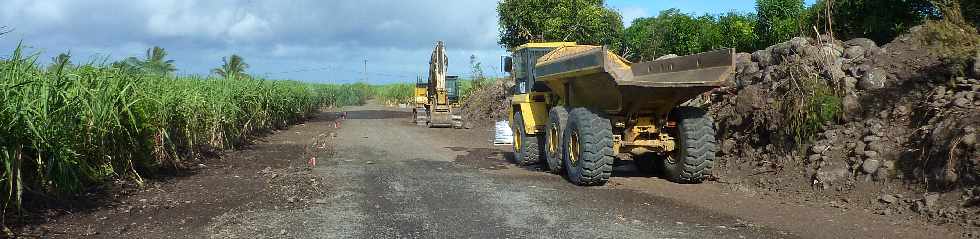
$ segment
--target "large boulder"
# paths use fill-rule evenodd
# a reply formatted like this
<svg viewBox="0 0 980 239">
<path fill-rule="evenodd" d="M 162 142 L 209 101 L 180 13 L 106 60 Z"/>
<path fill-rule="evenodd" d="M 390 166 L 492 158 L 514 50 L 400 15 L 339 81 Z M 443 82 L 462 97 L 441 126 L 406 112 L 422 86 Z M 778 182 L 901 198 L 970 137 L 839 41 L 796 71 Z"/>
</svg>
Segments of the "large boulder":
<svg viewBox="0 0 980 239">
<path fill-rule="evenodd" d="M 862 108 L 859 99 L 856 95 L 852 94 L 848 94 L 843 98 L 842 103 L 843 107 L 847 115 L 858 115 Z M 855 153 L 858 154 L 862 154 L 866 145 L 862 142 L 856 142 Z"/>
<path fill-rule="evenodd" d="M 740 115 L 749 115 L 756 109 L 761 108 L 762 103 L 763 101 L 762 97 L 765 95 L 759 87 L 755 85 L 749 85 L 742 90 L 738 92 L 736 98 L 735 111 Z"/>
<path fill-rule="evenodd" d="M 668 54 L 657 58 L 654 60 L 661 60 L 675 58 L 679 57 L 678 55 L 674 54 Z"/>
<path fill-rule="evenodd" d="M 862 171 L 865 173 L 869 174 L 873 174 L 879 169 L 880 165 L 881 165 L 879 160 L 875 159 L 866 159 L 862 164 Z M 869 151 L 872 152 L 874 151 Z"/>
<path fill-rule="evenodd" d="M 857 59 L 864 58 L 865 56 L 866 51 L 864 47 L 860 46 L 849 46 L 844 52 L 844 57 L 848 59 Z"/>
<path fill-rule="evenodd" d="M 871 71 L 872 67 L 870 64 L 856 64 L 858 65 L 853 65 L 847 68 L 847 70 L 850 74 L 852 76 L 856 78 L 859 78 L 863 76 L 868 72 Z"/>
<path fill-rule="evenodd" d="M 835 81 L 833 82 L 835 82 L 837 86 L 843 87 L 842 91 L 843 90 L 846 93 L 853 93 L 855 92 L 858 80 L 854 77 L 848 76 L 846 76 L 842 78 Z"/>
<path fill-rule="evenodd" d="M 761 67 L 765 67 L 773 65 L 773 57 L 771 51 L 768 49 L 762 49 L 752 53 L 751 57 L 752 61 L 758 62 Z"/>
<path fill-rule="evenodd" d="M 807 38 L 803 37 L 794 37 L 788 42 L 792 48 L 793 51 L 797 53 L 801 53 L 805 47 L 809 46 L 810 42 L 811 41 Z"/>
<path fill-rule="evenodd" d="M 814 175 L 813 178 L 815 184 L 820 184 L 825 189 L 829 188 L 829 186 L 848 179 L 850 175 L 849 169 L 843 164 L 827 164 L 820 167 Z"/>
<path fill-rule="evenodd" d="M 885 87 L 885 83 L 887 78 L 887 72 L 884 70 L 879 68 L 875 68 L 868 72 L 862 77 L 858 83 L 859 89 L 864 90 L 875 90 L 880 89 Z"/>
<path fill-rule="evenodd" d="M 824 45 L 819 48 L 821 55 L 827 57 L 838 58 L 842 56 L 844 52 L 843 53 L 844 50 L 839 46 L 831 44 L 826 44 Z"/>
<path fill-rule="evenodd" d="M 846 47 L 851 47 L 858 46 L 862 48 L 866 51 L 866 54 L 876 52 L 879 48 L 876 43 L 872 40 L 865 38 L 856 38 L 848 41 L 844 43 Z"/>
<path fill-rule="evenodd" d="M 834 82 L 838 82 L 842 81 L 845 77 L 848 77 L 846 73 L 839 67 L 837 66 L 832 66 L 834 67 L 829 67 L 825 72 L 826 76 Z"/>
</svg>

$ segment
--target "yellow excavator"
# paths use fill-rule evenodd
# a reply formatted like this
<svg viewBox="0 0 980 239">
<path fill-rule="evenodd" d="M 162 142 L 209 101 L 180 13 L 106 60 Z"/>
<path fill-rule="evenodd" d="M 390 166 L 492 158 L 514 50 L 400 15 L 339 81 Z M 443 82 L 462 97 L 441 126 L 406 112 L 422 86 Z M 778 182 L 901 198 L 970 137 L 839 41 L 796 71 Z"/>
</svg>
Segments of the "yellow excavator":
<svg viewBox="0 0 980 239">
<path fill-rule="evenodd" d="M 615 159 L 633 160 L 643 172 L 657 167 L 672 181 L 683 183 L 699 183 L 711 175 L 716 148 L 714 122 L 704 109 L 680 105 L 685 102 L 722 85 L 734 71 L 734 49 L 728 49 L 639 63 L 633 63 L 613 53 L 603 46 L 579 45 L 573 42 L 552 42 L 548 43 L 530 43 L 511 49 L 511 55 L 503 59 L 503 69 L 510 73 L 516 84 L 513 89 L 509 117 L 514 134 L 515 162 L 524 165 L 534 164 L 545 161 L 550 172 L 566 175 L 571 182 L 578 185 L 603 185 L 609 180 Z"/>
<path fill-rule="evenodd" d="M 445 46 L 442 41 L 438 41 L 431 56 L 429 64 L 429 73 L 428 80 L 423 82 L 421 78 L 417 81 L 415 92 L 415 108 L 413 109 L 414 121 L 420 125 L 425 125 L 431 128 L 440 127 L 445 127 L 462 128 L 462 117 L 456 113 L 459 107 L 458 100 L 458 76 L 447 76 L 448 58 L 446 55 Z"/>
</svg>

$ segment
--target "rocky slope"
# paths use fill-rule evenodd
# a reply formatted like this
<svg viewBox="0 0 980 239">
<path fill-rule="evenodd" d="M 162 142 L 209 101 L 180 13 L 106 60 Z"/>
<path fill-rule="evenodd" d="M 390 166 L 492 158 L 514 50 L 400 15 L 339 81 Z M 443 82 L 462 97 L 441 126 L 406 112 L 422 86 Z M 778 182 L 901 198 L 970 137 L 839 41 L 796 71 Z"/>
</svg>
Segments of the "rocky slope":
<svg viewBox="0 0 980 239">
<path fill-rule="evenodd" d="M 838 206 L 858 206 L 883 214 L 900 214 L 921 215 L 935 222 L 954 222 L 967 226 L 980 225 L 975 204 L 980 201 L 980 190 L 975 190 L 980 178 L 980 147 L 975 143 L 980 125 L 980 83 L 977 76 L 980 71 L 980 54 L 973 62 L 967 75 L 953 73 L 941 54 L 926 44 L 927 31 L 920 27 L 892 42 L 880 47 L 869 39 L 855 39 L 843 42 L 821 37 L 817 39 L 799 37 L 753 53 L 738 53 L 736 74 L 728 86 L 714 92 L 707 106 L 716 118 L 721 147 L 719 167 L 714 171 L 722 180 L 751 184 L 775 193 L 822 198 Z"/>
</svg>

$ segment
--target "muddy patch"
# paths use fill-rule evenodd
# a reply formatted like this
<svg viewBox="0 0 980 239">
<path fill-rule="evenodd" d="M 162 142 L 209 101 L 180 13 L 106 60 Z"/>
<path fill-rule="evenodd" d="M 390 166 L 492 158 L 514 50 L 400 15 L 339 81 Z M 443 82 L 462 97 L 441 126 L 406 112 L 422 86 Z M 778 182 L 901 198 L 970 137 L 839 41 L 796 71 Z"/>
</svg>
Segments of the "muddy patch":
<svg viewBox="0 0 980 239">
<path fill-rule="evenodd" d="M 459 152 L 465 151 L 465 154 L 457 156 L 454 160 L 456 164 L 479 169 L 492 170 L 498 170 L 507 168 L 511 164 L 507 160 L 507 154 L 511 154 L 497 149 L 481 148 L 446 147 L 449 149 Z"/>
</svg>

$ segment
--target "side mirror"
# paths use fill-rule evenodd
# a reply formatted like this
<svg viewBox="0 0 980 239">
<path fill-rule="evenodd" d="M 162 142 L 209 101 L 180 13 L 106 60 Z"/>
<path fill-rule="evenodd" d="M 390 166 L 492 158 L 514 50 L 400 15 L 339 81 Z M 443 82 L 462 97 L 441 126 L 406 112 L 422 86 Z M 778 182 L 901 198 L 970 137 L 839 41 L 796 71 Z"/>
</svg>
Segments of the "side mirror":
<svg viewBox="0 0 980 239">
<path fill-rule="evenodd" d="M 502 59 L 502 66 L 501 68 L 504 72 L 511 73 L 513 69 L 513 61 L 512 57 L 508 56 L 503 56 Z"/>
</svg>

